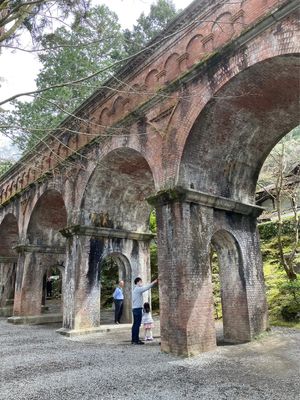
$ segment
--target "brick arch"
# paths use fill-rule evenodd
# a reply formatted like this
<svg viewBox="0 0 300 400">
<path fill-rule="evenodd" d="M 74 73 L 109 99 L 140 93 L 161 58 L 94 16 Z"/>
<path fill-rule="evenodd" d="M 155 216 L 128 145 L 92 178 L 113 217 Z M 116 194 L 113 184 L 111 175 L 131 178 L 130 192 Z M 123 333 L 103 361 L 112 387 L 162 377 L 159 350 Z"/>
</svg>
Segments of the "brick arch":
<svg viewBox="0 0 300 400">
<path fill-rule="evenodd" d="M 55 167 L 57 163 L 57 157 L 55 149 L 54 148 L 52 152 L 51 149 L 48 154 L 49 164 L 49 168 L 50 170 L 54 168 L 55 168 Z"/>
<path fill-rule="evenodd" d="M 126 95 L 127 101 L 125 104 L 125 109 L 128 113 L 135 105 L 139 104 L 143 97 L 142 88 L 142 87 L 140 84 L 136 83 L 130 87 L 128 88 L 127 97 Z"/>
<path fill-rule="evenodd" d="M 131 148 L 125 147 L 115 147 L 101 156 L 98 164 L 89 177 L 81 202 L 81 208 L 85 219 L 85 223 L 89 224 L 93 223 L 91 213 L 106 215 L 106 226 L 113 228 L 124 229 L 142 232 L 148 230 L 150 212 L 151 208 L 146 201 L 147 197 L 154 193 L 155 187 L 152 171 L 148 163 L 141 153 Z M 110 182 L 108 191 L 106 186 Z"/>
<path fill-rule="evenodd" d="M 255 64 L 238 74 L 220 89 L 199 114 L 187 139 L 182 158 L 182 167 L 179 178 L 182 184 L 192 186 L 198 190 L 248 203 L 254 201 L 256 183 L 260 169 L 266 157 L 277 142 L 286 134 L 298 124 L 298 89 L 299 82 L 298 65 L 298 57 L 293 55 L 271 58 Z M 202 156 L 200 160 L 197 153 Z"/>
<path fill-rule="evenodd" d="M 171 81 L 177 77 L 180 72 L 179 64 L 178 57 L 179 59 L 179 54 L 177 53 L 172 53 L 167 59 L 164 65 L 164 69 L 166 72 L 165 81 L 166 83 Z"/>
<path fill-rule="evenodd" d="M 112 109 L 112 113 L 114 114 L 118 114 L 118 113 L 122 114 L 124 107 L 124 101 L 125 101 L 123 96 L 117 96 L 113 103 Z"/>
<path fill-rule="evenodd" d="M 204 50 L 202 40 L 204 35 L 198 34 L 191 38 L 186 47 L 186 52 L 188 56 L 187 61 L 187 67 L 191 67 L 194 63 L 202 58 L 204 54 Z"/>
<path fill-rule="evenodd" d="M 229 11 L 218 16 L 212 26 L 211 31 L 213 35 L 213 43 L 214 47 L 219 47 L 220 45 L 225 43 L 232 38 L 234 32 L 232 20 L 232 15 Z"/>
<path fill-rule="evenodd" d="M 223 319 L 224 340 L 232 342 L 239 342 L 251 339 L 250 325 L 248 309 L 248 303 L 246 289 L 245 276 L 239 272 L 244 269 L 241 248 L 236 237 L 228 230 L 220 229 L 215 232 L 211 239 L 211 243 L 218 256 L 219 272 L 219 277 L 221 288 L 221 296 Z"/>
<path fill-rule="evenodd" d="M 26 232 L 26 237 L 30 244 L 45 245 L 60 245 L 64 243 L 64 239 L 58 231 L 67 225 L 67 212 L 64 199 L 61 193 L 54 188 L 47 188 L 38 196 L 36 196 L 35 200 L 31 206 L 31 211 L 28 217 L 28 225 L 24 227 L 24 232 Z"/>
<path fill-rule="evenodd" d="M 69 137 L 68 144 L 67 144 L 69 148 L 73 150 L 74 151 L 76 151 L 78 147 L 78 134 L 76 132 L 72 132 Z"/>
<path fill-rule="evenodd" d="M 12 181 L 10 185 L 10 195 L 12 196 L 16 193 L 17 189 L 17 177 L 15 177 Z"/>
<path fill-rule="evenodd" d="M 16 192 L 20 191 L 22 188 L 22 177 L 20 176 L 18 176 L 16 180 Z"/>
<path fill-rule="evenodd" d="M 85 146 L 90 140 L 90 138 L 86 131 L 85 130 L 83 131 L 79 131 L 78 134 L 78 148 L 81 148 Z"/>
<path fill-rule="evenodd" d="M 32 167 L 29 167 L 26 173 L 25 178 L 27 184 L 29 184 L 34 181 L 34 172 Z"/>
<path fill-rule="evenodd" d="M 99 121 L 100 124 L 105 126 L 109 125 L 110 121 L 110 112 L 108 108 L 107 107 L 103 108 L 103 109 L 100 114 Z"/>
<path fill-rule="evenodd" d="M 204 74 L 198 89 L 196 85 L 191 89 L 195 92 L 201 89 L 201 99 L 197 96 L 197 101 L 189 102 L 189 107 L 187 112 L 185 118 L 178 121 L 174 118 L 173 124 L 180 124 L 181 128 L 178 137 L 177 145 L 179 150 L 175 168 L 176 172 L 175 179 L 176 184 L 183 183 L 180 175 L 182 171 L 180 164 L 182 159 L 185 145 L 193 126 L 200 114 L 205 112 L 205 109 L 209 102 L 214 102 L 213 97 L 217 95 L 228 83 L 239 77 L 241 73 L 256 66 L 263 65 L 263 63 L 272 63 L 272 60 L 278 61 L 299 56 L 296 33 L 291 27 L 296 21 L 295 16 L 291 16 L 288 21 L 279 22 L 280 30 L 275 26 L 264 32 L 263 35 L 252 40 L 244 49 L 223 58 L 226 62 L 226 71 L 222 63 L 214 65 L 210 70 L 209 75 Z M 254 182 L 264 159 L 272 148 L 282 136 L 287 133 L 282 131 L 281 135 L 277 137 L 262 156 L 252 181 L 253 183 L 250 191 L 244 199 L 253 202 L 253 192 L 255 188 Z M 212 134 L 207 143 L 200 152 L 207 153 L 207 146 L 211 148 L 217 144 L 213 142 L 213 136 Z M 206 190 L 211 193 L 216 193 L 214 185 L 209 188 L 207 184 Z M 276 79 L 276 83 L 272 82 L 270 88 L 278 88 Z M 285 39 L 287 32 L 289 32 L 289 42 Z M 233 196 L 236 198 L 241 198 L 240 194 Z M 295 82 L 296 88 L 299 82 Z M 292 92 L 295 92 L 295 88 L 292 88 Z M 255 75 L 254 81 L 258 78 Z M 285 88 L 284 92 L 288 91 Z M 279 69 L 281 70 L 285 67 Z"/>
<path fill-rule="evenodd" d="M 141 90 L 141 86 L 138 84 L 136 83 L 132 85 L 132 90 L 130 90 L 130 92 L 134 92 L 134 94 L 138 94 Z"/>
<path fill-rule="evenodd" d="M 20 189 L 22 189 L 25 185 L 26 176 L 26 172 L 23 172 L 21 175 L 19 182 L 20 182 Z"/>
<path fill-rule="evenodd" d="M 58 152 L 57 153 L 60 159 L 64 159 L 68 156 L 69 152 L 67 145 L 66 145 L 62 143 L 61 142 L 58 148 Z"/>
<path fill-rule="evenodd" d="M 100 271 L 100 281 L 101 279 L 101 264 L 103 264 L 107 258 L 112 258 L 118 266 L 119 271 L 118 276 L 118 280 L 122 280 L 126 283 L 123 290 L 124 294 L 124 303 L 123 318 L 126 322 L 131 323 L 132 303 L 132 279 L 133 281 L 132 272 L 132 266 L 126 254 L 120 250 L 118 251 L 108 246 L 104 248 L 99 265 Z M 100 297 L 101 295 L 101 289 L 100 291 Z"/>
<path fill-rule="evenodd" d="M 152 69 L 154 70 L 150 70 L 145 79 L 145 82 L 146 88 L 151 90 L 152 89 L 154 90 L 158 85 L 158 77 L 157 79 L 158 70 L 156 69 Z"/>
<path fill-rule="evenodd" d="M 13 213 L 9 213 L 5 215 L 0 224 L 0 257 L 13 257 L 17 258 L 17 252 L 12 248 L 17 245 L 19 241 L 19 230 L 17 217 Z"/>
<path fill-rule="evenodd" d="M 8 197 L 12 196 L 13 190 L 13 182 L 10 182 L 8 185 L 7 191 L 8 195 Z"/>
<path fill-rule="evenodd" d="M 0 193 L 0 196 L 1 204 L 4 200 L 4 189 L 2 189 Z"/>
</svg>

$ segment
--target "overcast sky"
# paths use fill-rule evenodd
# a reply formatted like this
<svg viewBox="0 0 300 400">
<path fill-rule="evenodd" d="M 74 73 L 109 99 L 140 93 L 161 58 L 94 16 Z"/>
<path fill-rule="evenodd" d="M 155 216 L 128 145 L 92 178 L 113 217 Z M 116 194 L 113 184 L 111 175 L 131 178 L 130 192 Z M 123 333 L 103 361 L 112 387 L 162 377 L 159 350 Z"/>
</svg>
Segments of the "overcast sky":
<svg viewBox="0 0 300 400">
<path fill-rule="evenodd" d="M 2 81 L 0 91 L 0 100 L 5 99 L 15 94 L 32 90 L 36 87 L 34 81 L 39 69 L 39 65 L 35 57 L 31 54 L 19 51 L 13 52 L 4 50 L 0 56 L 0 76 Z M 105 4 L 113 11 L 117 13 L 120 22 L 123 28 L 131 28 L 141 13 L 148 14 L 150 6 L 155 0 L 94 0 L 93 4 Z M 193 0 L 173 0 L 174 3 L 177 9 L 183 9 L 189 5 Z M 8 144 L 8 139 L 4 137 L 0 135 L 0 149 Z"/>
</svg>

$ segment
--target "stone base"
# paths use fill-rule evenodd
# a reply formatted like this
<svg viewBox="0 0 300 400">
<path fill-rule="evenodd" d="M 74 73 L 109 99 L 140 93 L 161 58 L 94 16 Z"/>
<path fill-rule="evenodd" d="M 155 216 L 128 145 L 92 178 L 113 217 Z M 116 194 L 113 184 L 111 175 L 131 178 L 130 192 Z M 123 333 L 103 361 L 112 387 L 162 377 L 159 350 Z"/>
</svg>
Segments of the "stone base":
<svg viewBox="0 0 300 400">
<path fill-rule="evenodd" d="M 0 308 L 0 317 L 9 317 L 13 315 L 13 307 L 11 306 L 8 306 Z"/>
<path fill-rule="evenodd" d="M 118 331 L 130 331 L 132 326 L 132 324 L 120 324 L 118 325 L 101 325 L 97 327 L 77 330 L 73 330 L 65 328 L 61 328 L 55 331 L 62 335 L 69 337 L 99 333 Z"/>
<path fill-rule="evenodd" d="M 44 315 L 30 316 L 13 316 L 7 319 L 8 322 L 16 325 L 27 324 L 32 325 L 54 323 L 62 322 L 62 314 L 42 314 Z"/>
</svg>

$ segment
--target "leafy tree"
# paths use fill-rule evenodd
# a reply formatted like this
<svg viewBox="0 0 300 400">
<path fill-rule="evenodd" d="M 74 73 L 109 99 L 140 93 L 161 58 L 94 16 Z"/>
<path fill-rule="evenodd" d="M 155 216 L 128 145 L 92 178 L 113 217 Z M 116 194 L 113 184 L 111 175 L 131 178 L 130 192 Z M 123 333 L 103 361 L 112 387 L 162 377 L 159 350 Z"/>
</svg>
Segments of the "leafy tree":
<svg viewBox="0 0 300 400">
<path fill-rule="evenodd" d="M 89 9 L 83 19 L 79 14 L 69 29 L 62 27 L 58 28 L 53 34 L 44 35 L 41 41 L 42 47 L 48 50 L 41 53 L 39 57 L 42 67 L 36 81 L 37 89 L 41 89 L 61 83 L 77 80 L 98 71 L 100 66 L 104 67 L 121 58 L 123 51 L 123 38 L 117 16 L 104 5 Z M 15 109 L 12 113 L 2 115 L 2 123 L 6 125 L 6 130 L 9 135 L 14 138 L 20 148 L 28 149 L 49 131 L 53 130 L 61 121 L 79 105 L 108 77 L 108 72 L 82 83 L 54 88 L 46 91 L 42 94 L 36 93 L 31 102 L 14 101 Z"/>
<path fill-rule="evenodd" d="M 127 31 L 122 33 L 119 26 L 117 16 L 104 6 L 88 7 L 88 2 L 84 13 L 74 10 L 72 23 L 70 27 L 62 26 L 58 28 L 51 34 L 43 34 L 37 40 L 40 48 L 45 50 L 38 54 L 42 67 L 36 81 L 37 85 L 37 92 L 31 94 L 32 102 L 14 100 L 14 112 L 0 112 L 0 125 L 4 132 L 12 138 L 20 149 L 28 150 L 47 133 L 52 131 L 58 124 L 97 89 L 100 85 L 114 70 L 98 75 L 99 69 L 104 69 L 116 61 L 121 61 L 123 57 L 144 46 L 146 42 L 155 36 L 177 13 L 171 0 L 158 0 L 151 8 L 149 16 L 142 14 L 132 32 Z M 90 80 L 85 77 L 95 74 Z M 81 79 L 81 83 L 73 83 Z"/>
<path fill-rule="evenodd" d="M 298 211 L 300 198 L 298 193 L 299 189 L 300 173 L 299 163 L 300 145 L 299 135 L 300 131 L 300 127 L 297 127 L 279 143 L 273 149 L 266 161 L 262 169 L 258 183 L 259 187 L 262 187 L 270 196 L 274 202 L 278 220 L 277 239 L 280 260 L 280 264 L 286 273 L 288 279 L 295 280 L 297 276 L 294 269 L 296 256 L 299 249 L 299 218 Z M 287 199 L 290 203 L 293 216 L 293 227 L 294 236 L 291 251 L 287 254 L 285 253 L 283 239 L 284 234 L 283 229 L 283 201 Z"/>
<path fill-rule="evenodd" d="M 0 160 L 0 176 L 4 174 L 13 164 L 13 162 L 9 160 Z"/>
<path fill-rule="evenodd" d="M 76 13 L 84 16 L 90 4 L 90 0 L 62 0 L 58 1 L 48 0 L 4 0 L 0 2 L 0 46 L 4 46 L 15 42 L 18 38 L 25 30 L 29 31 L 33 39 L 37 39 L 43 33 L 45 28 L 49 27 L 53 21 L 61 17 L 65 18 L 71 13 L 77 12 Z"/>
<path fill-rule="evenodd" d="M 128 29 L 124 31 L 125 41 L 125 47 L 128 54 L 133 54 L 141 49 L 146 46 L 147 42 L 154 38 L 159 32 L 163 30 L 170 21 L 176 16 L 177 12 L 174 3 L 170 0 L 157 0 L 157 2 L 151 5 L 150 14 L 146 16 L 143 12 L 137 20 L 137 24 L 134 26 L 132 31 L 128 30 Z"/>
</svg>

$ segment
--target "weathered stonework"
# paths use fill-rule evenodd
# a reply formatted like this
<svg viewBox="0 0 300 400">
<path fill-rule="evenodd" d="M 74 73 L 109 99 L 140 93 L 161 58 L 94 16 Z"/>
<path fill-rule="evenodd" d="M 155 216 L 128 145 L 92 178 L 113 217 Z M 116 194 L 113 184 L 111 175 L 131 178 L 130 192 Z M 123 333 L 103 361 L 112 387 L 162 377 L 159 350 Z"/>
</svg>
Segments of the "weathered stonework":
<svg viewBox="0 0 300 400">
<path fill-rule="evenodd" d="M 44 142 L 38 145 L 0 179 L 0 257 L 17 259 L 14 310 L 14 316 L 33 317 L 41 313 L 41 281 L 46 268 L 57 263 L 65 267 L 63 306 L 63 330 L 70 331 L 94 329 L 100 322 L 100 282 L 101 262 L 111 254 L 119 265 L 119 276 L 126 280 L 126 321 L 130 320 L 130 298 L 134 276 L 141 275 L 145 281 L 150 278 L 149 259 L 149 218 L 151 207 L 155 206 L 158 220 L 158 243 L 162 350 L 181 355 L 190 355 L 213 349 L 216 345 L 209 257 L 210 244 L 214 246 L 219 255 L 225 339 L 233 342 L 248 341 L 267 328 L 267 314 L 256 218 L 262 210 L 254 205 L 255 186 L 261 166 L 272 148 L 286 133 L 299 124 L 298 106 L 299 92 L 299 31 L 297 1 L 269 0 L 248 0 L 230 3 L 213 0 L 194 1 L 152 45 L 145 53 L 134 58 L 117 73 L 118 79 L 109 80 L 107 87 L 96 92 Z M 10 268 L 0 266 L 2 287 L 1 304 L 5 304 L 10 294 L 6 283 Z"/>
</svg>

